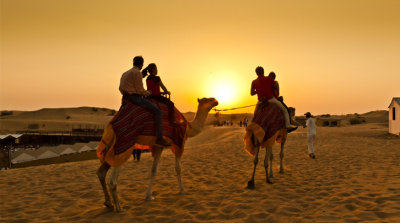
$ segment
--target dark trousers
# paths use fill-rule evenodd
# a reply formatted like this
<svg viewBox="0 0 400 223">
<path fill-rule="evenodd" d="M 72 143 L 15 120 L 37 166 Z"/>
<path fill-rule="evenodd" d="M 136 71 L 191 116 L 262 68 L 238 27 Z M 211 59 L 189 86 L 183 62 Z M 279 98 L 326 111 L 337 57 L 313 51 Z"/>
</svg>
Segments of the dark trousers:
<svg viewBox="0 0 400 223">
<path fill-rule="evenodd" d="M 168 107 L 168 114 L 169 122 L 172 123 L 175 121 L 175 107 L 173 102 L 168 98 L 164 97 L 160 95 L 159 95 L 150 96 L 150 97 L 162 103 L 167 105 Z"/>
<path fill-rule="evenodd" d="M 131 103 L 135 104 L 147 110 L 153 114 L 154 118 L 154 124 L 155 134 L 157 139 L 162 139 L 163 132 L 162 125 L 162 114 L 159 108 L 150 101 L 142 96 L 137 94 L 133 94 L 129 95 L 124 95 L 124 98 L 128 99 Z"/>
<path fill-rule="evenodd" d="M 142 153 L 141 149 L 134 149 L 133 152 L 133 157 L 134 161 L 135 159 L 139 161 L 141 156 L 141 151 Z"/>
</svg>

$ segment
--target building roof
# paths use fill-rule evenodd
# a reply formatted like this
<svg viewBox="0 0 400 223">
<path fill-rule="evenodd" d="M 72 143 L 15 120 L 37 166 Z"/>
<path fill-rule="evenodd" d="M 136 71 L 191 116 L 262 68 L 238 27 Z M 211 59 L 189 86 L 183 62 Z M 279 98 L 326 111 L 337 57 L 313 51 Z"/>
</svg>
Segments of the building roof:
<svg viewBox="0 0 400 223">
<path fill-rule="evenodd" d="M 63 151 L 59 154 L 61 155 L 65 155 L 70 154 L 78 152 L 77 151 L 69 147 L 67 148 Z"/>
<path fill-rule="evenodd" d="M 80 149 L 79 148 L 78 152 L 82 152 L 96 150 L 86 145 L 85 145 Z"/>
<path fill-rule="evenodd" d="M 18 138 L 22 136 L 24 134 L 7 134 L 5 135 L 0 135 L 0 140 L 7 138 Z"/>
<path fill-rule="evenodd" d="M 339 121 L 343 120 L 343 118 L 337 117 L 317 117 L 317 119 L 325 121 Z"/>
<path fill-rule="evenodd" d="M 49 150 L 46 151 L 40 155 L 36 157 L 38 158 L 36 159 L 44 159 L 49 158 L 58 157 L 59 155 Z"/>
<path fill-rule="evenodd" d="M 23 153 L 13 159 L 12 160 L 11 162 L 14 163 L 19 163 L 29 161 L 35 160 L 37 159 L 33 156 L 25 153 Z"/>
<path fill-rule="evenodd" d="M 389 106 L 387 107 L 391 107 L 394 101 L 395 102 L 399 105 L 400 105 L 400 97 L 393 97 L 393 98 Z"/>
</svg>

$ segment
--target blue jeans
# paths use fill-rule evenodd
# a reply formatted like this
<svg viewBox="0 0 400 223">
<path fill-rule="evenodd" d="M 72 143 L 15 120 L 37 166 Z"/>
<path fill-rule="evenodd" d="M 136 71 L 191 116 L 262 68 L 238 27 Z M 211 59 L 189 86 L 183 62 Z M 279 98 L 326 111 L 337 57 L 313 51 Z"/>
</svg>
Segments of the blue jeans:
<svg viewBox="0 0 400 223">
<path fill-rule="evenodd" d="M 150 101 L 142 96 L 140 95 L 134 94 L 130 94 L 132 95 L 126 95 L 126 97 L 130 102 L 139 106 L 147 110 L 153 114 L 154 118 L 154 122 L 155 134 L 157 139 L 162 139 L 163 134 L 162 123 L 162 113 L 160 109 Z"/>
</svg>

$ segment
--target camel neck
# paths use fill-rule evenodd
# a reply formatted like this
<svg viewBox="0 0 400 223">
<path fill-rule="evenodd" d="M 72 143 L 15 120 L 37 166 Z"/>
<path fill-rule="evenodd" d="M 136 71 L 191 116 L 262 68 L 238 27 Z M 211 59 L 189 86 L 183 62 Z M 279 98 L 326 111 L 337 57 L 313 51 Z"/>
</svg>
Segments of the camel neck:
<svg viewBox="0 0 400 223">
<path fill-rule="evenodd" d="M 209 111 L 208 111 L 204 108 L 202 108 L 199 106 L 195 116 L 194 120 L 190 122 L 191 127 L 188 132 L 188 137 L 193 137 L 200 133 L 202 130 L 204 126 Z"/>
</svg>

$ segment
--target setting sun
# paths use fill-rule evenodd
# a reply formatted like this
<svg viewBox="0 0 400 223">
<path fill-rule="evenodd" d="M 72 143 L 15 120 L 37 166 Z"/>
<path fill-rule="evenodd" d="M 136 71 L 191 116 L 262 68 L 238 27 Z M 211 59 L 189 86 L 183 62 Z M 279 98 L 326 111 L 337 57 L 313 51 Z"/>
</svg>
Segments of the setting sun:
<svg viewBox="0 0 400 223">
<path fill-rule="evenodd" d="M 220 83 L 220 85 L 216 86 L 215 87 L 213 90 L 213 94 L 222 106 L 231 104 L 233 101 L 235 97 L 235 93 L 234 89 L 230 83 L 226 83 L 226 82 L 224 83 Z"/>
<path fill-rule="evenodd" d="M 226 72 L 218 72 L 218 74 L 212 76 L 208 82 L 207 90 L 208 94 L 212 94 L 209 96 L 215 97 L 219 102 L 219 106 L 224 108 L 232 106 L 237 100 L 240 97 L 238 89 L 240 89 L 237 78 L 235 78 L 234 72 L 228 72 L 224 71 Z"/>
</svg>

